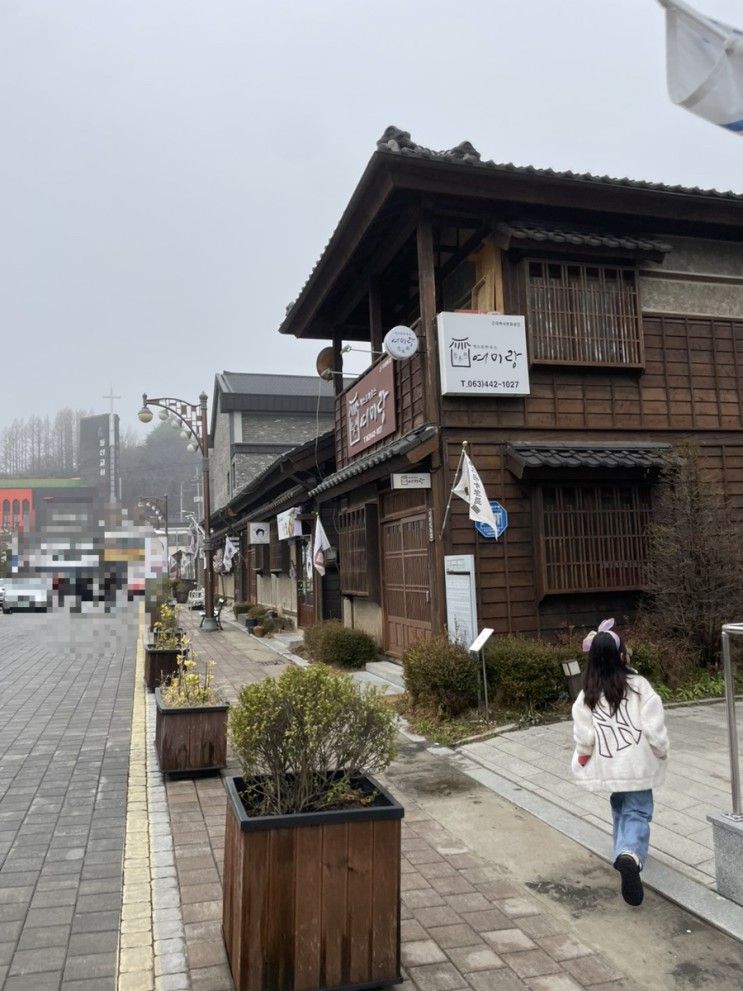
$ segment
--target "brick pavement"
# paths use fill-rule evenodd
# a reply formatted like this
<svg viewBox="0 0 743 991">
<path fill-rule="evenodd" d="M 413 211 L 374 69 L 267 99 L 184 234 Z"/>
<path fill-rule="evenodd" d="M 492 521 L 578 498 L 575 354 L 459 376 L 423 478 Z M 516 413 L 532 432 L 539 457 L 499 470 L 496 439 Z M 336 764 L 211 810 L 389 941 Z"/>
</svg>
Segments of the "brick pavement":
<svg viewBox="0 0 743 991">
<path fill-rule="evenodd" d="M 711 829 L 706 815 L 730 809 L 730 781 L 724 703 L 670 708 L 666 714 L 671 747 L 666 782 L 655 794 L 655 808 L 651 839 L 651 857 L 666 863 L 688 877 L 711 887 L 716 883 Z M 571 723 L 563 722 L 514 732 L 461 748 L 461 752 L 524 789 L 545 799 L 560 809 L 584 820 L 608 834 L 612 832 L 609 804 L 604 796 L 589 794 L 574 783 L 570 770 L 570 758 L 573 748 Z"/>
<path fill-rule="evenodd" d="M 543 899 L 536 898 L 527 887 L 510 879 L 504 867 L 481 859 L 396 788 L 407 810 L 403 826 L 402 922 L 404 986 L 412 991 L 577 991 L 583 987 L 601 991 L 628 991 L 633 985 L 572 932 Z M 189 980 L 171 987 L 223 991 L 233 988 L 221 936 L 221 882 L 224 842 L 225 796 L 220 778 L 169 781 L 166 786 L 181 901 Z M 193 633 L 193 641 L 203 660 L 210 656 L 217 662 L 217 679 L 229 698 L 234 698 L 241 684 L 281 672 L 285 664 L 264 645 L 232 627 L 221 634 Z"/>
<path fill-rule="evenodd" d="M 60 610 L 47 614 L 0 616 L 0 986 L 7 991 L 103 991 L 114 986 L 122 891 L 122 867 L 137 610 L 129 609 L 112 616 L 72 616 Z"/>
</svg>

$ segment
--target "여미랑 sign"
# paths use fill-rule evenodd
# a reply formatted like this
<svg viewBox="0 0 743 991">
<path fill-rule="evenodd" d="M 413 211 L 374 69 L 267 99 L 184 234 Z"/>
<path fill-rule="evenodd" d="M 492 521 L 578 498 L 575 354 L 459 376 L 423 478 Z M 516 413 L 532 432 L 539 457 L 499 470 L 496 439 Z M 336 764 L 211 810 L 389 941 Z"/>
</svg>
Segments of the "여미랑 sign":
<svg viewBox="0 0 743 991">
<path fill-rule="evenodd" d="M 444 561 L 445 569 L 445 588 L 447 615 L 447 629 L 450 640 L 466 647 L 474 640 L 477 633 L 477 615 L 474 555 L 445 555 Z"/>
<path fill-rule="evenodd" d="M 250 545 L 270 544 L 270 528 L 267 522 L 248 523 L 248 541 Z"/>
<path fill-rule="evenodd" d="M 431 474 L 424 472 L 408 472 L 406 473 L 393 473 L 391 476 L 391 485 L 392 489 L 431 489 Z"/>
<path fill-rule="evenodd" d="M 437 315 L 441 388 L 442 395 L 501 396 L 524 396 L 530 393 L 525 324 L 524 316 L 492 314 L 444 312 Z"/>
<path fill-rule="evenodd" d="M 479 521 L 474 524 L 477 532 L 487 539 L 499 539 L 508 527 L 508 512 L 500 503 L 495 500 L 491 500 L 490 504 L 496 524 L 496 529 L 495 533 L 490 525 Z"/>
<path fill-rule="evenodd" d="M 345 392 L 345 408 L 347 427 L 347 448 L 349 457 L 354 457 L 382 439 L 394 433 L 396 426 L 394 384 L 394 363 L 392 357 L 385 357 Z"/>
</svg>

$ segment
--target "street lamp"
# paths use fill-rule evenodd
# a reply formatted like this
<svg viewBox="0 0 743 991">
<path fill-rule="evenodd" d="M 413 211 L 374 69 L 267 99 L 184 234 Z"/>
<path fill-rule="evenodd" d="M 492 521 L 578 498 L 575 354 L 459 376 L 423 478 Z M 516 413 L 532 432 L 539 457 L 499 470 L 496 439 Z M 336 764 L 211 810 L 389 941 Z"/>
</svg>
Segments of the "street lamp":
<svg viewBox="0 0 743 991">
<path fill-rule="evenodd" d="M 193 404 L 171 397 L 148 398 L 147 393 L 143 394 L 143 404 L 138 414 L 139 421 L 149 423 L 154 418 L 149 406 L 157 406 L 161 408 L 160 417 L 164 419 L 163 412 L 170 416 L 175 426 L 182 425 L 190 440 L 187 450 L 194 451 L 200 450 L 202 456 L 204 531 L 205 571 L 205 614 L 202 627 L 205 631 L 214 631 L 218 629 L 213 607 L 213 566 L 211 542 L 207 406 L 207 394 L 202 392 L 199 397 L 199 404 Z"/>
</svg>

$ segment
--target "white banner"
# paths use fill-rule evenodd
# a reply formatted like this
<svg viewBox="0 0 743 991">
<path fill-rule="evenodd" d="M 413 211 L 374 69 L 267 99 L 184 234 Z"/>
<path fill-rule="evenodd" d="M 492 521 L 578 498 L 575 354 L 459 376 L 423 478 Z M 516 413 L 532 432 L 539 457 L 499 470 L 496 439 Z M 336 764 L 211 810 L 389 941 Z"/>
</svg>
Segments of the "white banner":
<svg viewBox="0 0 743 991">
<path fill-rule="evenodd" d="M 701 14 L 685 3 L 678 0 L 658 0 L 666 9 L 667 82 L 670 98 L 674 103 L 711 122 L 737 133 L 743 133 L 743 31 Z"/>
<path fill-rule="evenodd" d="M 494 534 L 498 534 L 498 527 L 489 501 L 479 474 L 465 452 L 462 457 L 462 465 L 460 477 L 453 487 L 452 492 L 469 504 L 469 517 L 471 521 L 482 523 L 492 528 Z"/>
<path fill-rule="evenodd" d="M 325 553 L 331 546 L 319 517 L 316 519 L 312 561 L 316 570 L 321 576 L 325 576 Z"/>
</svg>

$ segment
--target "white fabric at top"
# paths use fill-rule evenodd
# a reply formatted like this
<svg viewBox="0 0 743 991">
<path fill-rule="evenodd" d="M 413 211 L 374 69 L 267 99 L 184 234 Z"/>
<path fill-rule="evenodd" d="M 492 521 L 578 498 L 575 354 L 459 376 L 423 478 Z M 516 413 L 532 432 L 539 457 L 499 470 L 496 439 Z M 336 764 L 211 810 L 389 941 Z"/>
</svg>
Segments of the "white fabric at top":
<svg viewBox="0 0 743 991">
<path fill-rule="evenodd" d="M 492 509 L 479 474 L 467 454 L 463 452 L 461 472 L 459 479 L 451 491 L 470 505 L 469 515 L 470 520 L 489 525 L 496 535 L 498 530 Z"/>
<path fill-rule="evenodd" d="M 571 766 L 576 782 L 590 791 L 607 793 L 644 790 L 658 787 L 663 783 L 669 746 L 662 701 L 646 679 L 634 674 L 628 678 L 628 693 L 614 716 L 610 715 L 609 707 L 603 696 L 593 711 L 585 703 L 582 690 L 572 708 L 575 748 Z M 579 755 L 591 755 L 584 768 L 578 762 Z"/>
<path fill-rule="evenodd" d="M 707 120 L 738 133 L 743 133 L 743 32 L 716 20 L 706 17 L 679 0 L 659 0 L 666 10 L 667 74 L 668 91 L 672 101 Z"/>
</svg>

